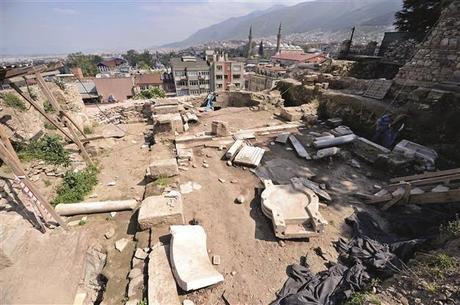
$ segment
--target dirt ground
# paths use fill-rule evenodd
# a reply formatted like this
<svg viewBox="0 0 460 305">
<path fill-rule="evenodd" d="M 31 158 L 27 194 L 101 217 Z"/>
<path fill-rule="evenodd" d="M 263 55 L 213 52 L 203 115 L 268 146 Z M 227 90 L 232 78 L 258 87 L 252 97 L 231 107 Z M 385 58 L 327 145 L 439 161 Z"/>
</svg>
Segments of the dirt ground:
<svg viewBox="0 0 460 305">
<path fill-rule="evenodd" d="M 359 169 L 351 167 L 342 157 L 329 161 L 307 161 L 299 158 L 281 144 L 271 145 L 274 136 L 257 137 L 252 143 L 267 150 L 262 162 L 275 158 L 286 158 L 313 171 L 319 181 L 326 183 L 333 200 L 327 207 L 319 210 L 329 223 L 323 235 L 309 240 L 293 240 L 281 242 L 274 236 L 270 222 L 261 212 L 257 189 L 261 185 L 258 178 L 248 169 L 226 165 L 221 159 L 224 152 L 215 148 L 195 147 L 193 163 L 197 166 L 181 172 L 176 181 L 181 184 L 192 180 L 203 187 L 183 196 L 185 218 L 188 223 L 193 219 L 203 226 L 207 234 L 209 255 L 221 255 L 221 264 L 215 267 L 226 277 L 223 283 L 188 294 L 181 293 L 181 297 L 193 300 L 197 304 L 225 304 L 222 298 L 223 293 L 236 304 L 267 304 L 273 300 L 286 279 L 286 267 L 305 255 L 314 272 L 323 270 L 325 261 L 314 253 L 313 248 L 320 247 L 326 255 L 333 259 L 337 256 L 331 242 L 350 233 L 343 220 L 353 213 L 353 193 L 371 190 L 373 185 L 378 183 L 363 164 Z M 34 295 L 52 296 L 50 303 L 67 303 L 74 295 L 69 287 L 76 287 L 82 274 L 80 262 L 87 248 L 96 243 L 102 244 L 108 255 L 108 263 L 103 273 L 109 277 L 104 297 L 105 304 L 118 304 L 123 303 L 134 242 L 130 242 L 129 250 L 120 253 L 113 249 L 113 243 L 124 236 L 133 241 L 135 218 L 131 212 L 122 212 L 112 217 L 108 214 L 90 215 L 85 225 L 72 227 L 67 234 L 58 229 L 43 236 L 29 226 L 24 243 L 17 242 L 17 260 L 13 266 L 6 269 L 12 280 L 8 283 L 2 282 L 2 296 L 9 295 L 12 300 L 31 300 Z M 151 151 L 142 146 L 145 123 L 118 125 L 127 132 L 125 138 L 97 140 L 91 143 L 101 153 L 95 158 L 102 168 L 96 189 L 88 196 L 88 200 L 102 200 L 135 198 L 140 200 L 143 196 L 145 185 L 144 174 L 149 163 L 154 159 L 174 156 L 172 141 L 160 137 Z M 189 130 L 186 134 L 192 134 L 202 131 L 210 131 L 212 120 L 227 120 L 233 130 L 260 127 L 281 122 L 273 113 L 266 111 L 252 111 L 247 108 L 226 108 L 215 112 L 201 114 L 200 123 Z M 10 232 L 19 220 L 11 221 L 12 217 L 3 217 L 11 226 L 2 226 L 3 232 Z M 305 145 L 309 142 L 308 128 L 299 132 L 299 138 Z M 109 240 L 104 239 L 104 233 L 112 226 L 116 229 L 116 236 Z M 235 204 L 235 198 L 242 194 L 246 199 L 243 204 Z M 42 279 L 55 285 L 40 285 Z M 204 159 L 209 164 L 208 168 L 201 167 Z M 115 186 L 107 186 L 111 182 L 115 182 Z M 62 270 L 73 270 L 63 274 Z M 67 220 L 80 219 L 76 217 Z"/>
</svg>

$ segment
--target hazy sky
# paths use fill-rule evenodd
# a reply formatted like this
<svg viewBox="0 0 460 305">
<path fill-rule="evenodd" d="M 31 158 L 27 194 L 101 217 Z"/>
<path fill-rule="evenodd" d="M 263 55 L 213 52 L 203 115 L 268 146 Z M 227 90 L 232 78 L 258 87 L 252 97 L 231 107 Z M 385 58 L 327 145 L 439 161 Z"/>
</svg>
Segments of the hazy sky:
<svg viewBox="0 0 460 305">
<path fill-rule="evenodd" d="M 0 54 L 63 53 L 79 51 L 86 51 L 140 48 L 155 46 L 184 39 L 199 29 L 224 20 L 231 17 L 244 15 L 258 9 L 264 9 L 277 4 L 292 5 L 303 0 L 281 0 L 277 1 L 251 0 L 236 1 L 232 0 L 178 0 L 174 1 L 160 0 L 79 0 L 69 1 L 49 0 L 45 1 L 35 0 L 0 0 Z"/>
</svg>

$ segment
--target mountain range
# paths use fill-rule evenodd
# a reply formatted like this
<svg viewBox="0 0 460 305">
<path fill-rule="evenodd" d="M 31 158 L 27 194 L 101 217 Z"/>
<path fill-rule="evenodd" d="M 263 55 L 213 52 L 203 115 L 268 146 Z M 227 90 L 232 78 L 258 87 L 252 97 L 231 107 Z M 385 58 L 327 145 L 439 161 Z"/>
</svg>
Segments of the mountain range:
<svg viewBox="0 0 460 305">
<path fill-rule="evenodd" d="M 221 22 L 199 30 L 183 41 L 173 43 L 163 46 L 172 48 L 185 47 L 210 41 L 217 41 L 239 39 L 247 39 L 249 28 L 252 24 L 254 38 L 276 35 L 280 21 L 282 22 L 282 34 L 302 33 L 314 30 L 333 31 L 359 26 L 387 26 L 393 24 L 395 12 L 401 9 L 403 0 L 317 0 L 308 2 L 303 2 L 293 6 L 286 6 L 278 5 L 262 11 L 256 11 L 244 16 L 230 18 Z"/>
</svg>

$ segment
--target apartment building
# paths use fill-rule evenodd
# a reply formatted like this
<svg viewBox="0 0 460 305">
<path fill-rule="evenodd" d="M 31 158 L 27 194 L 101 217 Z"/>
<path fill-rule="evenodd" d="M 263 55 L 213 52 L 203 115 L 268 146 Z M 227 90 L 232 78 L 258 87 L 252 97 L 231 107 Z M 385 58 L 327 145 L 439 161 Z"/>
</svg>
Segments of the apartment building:
<svg viewBox="0 0 460 305">
<path fill-rule="evenodd" d="M 229 60 L 227 53 L 221 54 L 214 54 L 213 60 L 211 63 L 211 87 L 212 91 L 239 90 L 243 90 L 245 85 L 244 72 L 244 62 L 241 62 L 233 60 Z"/>
<path fill-rule="evenodd" d="M 211 91 L 210 80 L 210 71 L 209 66 L 206 61 L 192 56 L 184 56 L 180 58 L 172 58 L 170 61 L 171 68 L 176 90 L 176 96 L 197 95 L 210 92 Z"/>
</svg>

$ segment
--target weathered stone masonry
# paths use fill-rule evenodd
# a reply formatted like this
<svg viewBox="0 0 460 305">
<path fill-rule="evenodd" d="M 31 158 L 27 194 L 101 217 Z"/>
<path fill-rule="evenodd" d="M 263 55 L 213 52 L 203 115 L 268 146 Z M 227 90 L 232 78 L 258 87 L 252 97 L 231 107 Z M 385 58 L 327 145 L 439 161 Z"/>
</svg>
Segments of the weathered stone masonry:
<svg viewBox="0 0 460 305">
<path fill-rule="evenodd" d="M 419 44 L 413 59 L 401 68 L 395 80 L 400 83 L 408 82 L 453 82 L 457 83 L 460 82 L 460 1 L 456 0 L 444 10 L 437 25 L 428 36 L 426 40 Z"/>
</svg>

